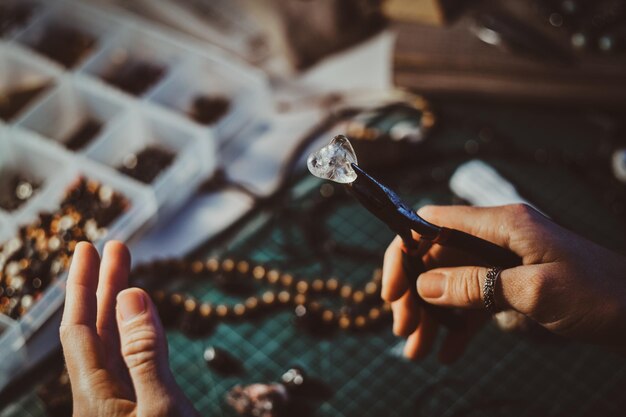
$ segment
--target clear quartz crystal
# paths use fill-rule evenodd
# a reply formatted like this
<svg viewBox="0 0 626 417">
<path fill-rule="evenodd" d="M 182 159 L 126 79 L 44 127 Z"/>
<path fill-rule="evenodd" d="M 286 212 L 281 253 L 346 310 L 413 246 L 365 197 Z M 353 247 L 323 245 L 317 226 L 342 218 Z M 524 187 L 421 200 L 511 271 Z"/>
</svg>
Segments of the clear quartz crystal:
<svg viewBox="0 0 626 417">
<path fill-rule="evenodd" d="M 357 164 L 357 160 L 356 155 L 352 146 L 346 137 L 342 135 L 336 135 L 328 145 L 313 153 L 308 157 L 307 164 L 309 171 L 315 176 L 323 179 L 327 179 L 339 183 L 350 183 L 357 179 L 357 175 L 351 165 L 352 163 Z"/>
</svg>

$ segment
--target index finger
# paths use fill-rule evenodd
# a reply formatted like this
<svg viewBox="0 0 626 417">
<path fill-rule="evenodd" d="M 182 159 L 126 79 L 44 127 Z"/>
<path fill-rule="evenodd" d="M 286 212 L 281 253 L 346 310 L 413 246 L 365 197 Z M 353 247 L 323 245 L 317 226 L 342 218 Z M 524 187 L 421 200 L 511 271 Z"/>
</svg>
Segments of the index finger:
<svg viewBox="0 0 626 417">
<path fill-rule="evenodd" d="M 97 305 L 96 292 L 98 284 L 98 275 L 100 260 L 99 256 L 95 248 L 89 242 L 79 242 L 76 246 L 71 263 L 66 286 L 66 291 L 65 306 L 62 321 L 62 325 L 85 325 L 95 330 L 96 323 Z"/>
<path fill-rule="evenodd" d="M 403 245 L 402 240 L 399 236 L 396 236 L 387 249 L 384 256 L 382 280 L 381 297 L 388 302 L 393 302 L 399 299 L 408 290 L 408 283 L 402 265 L 402 249 Z"/>
<path fill-rule="evenodd" d="M 99 340 L 96 330 L 96 290 L 98 282 L 99 256 L 95 248 L 87 242 L 80 242 L 76 247 L 71 264 L 66 287 L 66 298 L 60 330 L 61 341 L 71 381 L 73 385 L 78 383 L 82 375 L 94 369 L 102 368 Z"/>
</svg>

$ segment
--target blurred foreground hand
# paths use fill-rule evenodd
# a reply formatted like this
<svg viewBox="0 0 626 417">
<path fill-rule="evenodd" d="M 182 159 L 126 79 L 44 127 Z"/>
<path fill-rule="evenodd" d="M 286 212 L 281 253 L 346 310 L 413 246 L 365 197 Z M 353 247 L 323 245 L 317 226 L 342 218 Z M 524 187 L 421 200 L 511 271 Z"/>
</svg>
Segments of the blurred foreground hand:
<svg viewBox="0 0 626 417">
<path fill-rule="evenodd" d="M 133 288 L 127 289 L 130 264 L 129 250 L 120 242 L 108 242 L 101 261 L 95 247 L 83 241 L 77 245 L 69 272 L 64 313 L 60 330 L 60 334 L 72 389 L 74 416 L 107 417 L 129 416 L 138 417 L 195 417 L 200 416 L 176 383 L 169 368 L 166 338 L 155 307 L 144 290 Z"/>
</svg>

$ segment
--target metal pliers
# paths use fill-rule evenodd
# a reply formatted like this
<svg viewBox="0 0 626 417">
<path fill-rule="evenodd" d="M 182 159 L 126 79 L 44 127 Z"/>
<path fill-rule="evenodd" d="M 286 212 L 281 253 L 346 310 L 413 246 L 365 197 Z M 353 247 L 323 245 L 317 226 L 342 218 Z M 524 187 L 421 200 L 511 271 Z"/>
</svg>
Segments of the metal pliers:
<svg viewBox="0 0 626 417">
<path fill-rule="evenodd" d="M 482 266 L 495 266 L 505 268 L 517 266 L 523 264 L 521 258 L 512 252 L 493 243 L 464 232 L 432 224 L 420 217 L 417 213 L 401 200 L 397 194 L 367 173 L 357 165 L 351 164 L 357 175 L 357 179 L 347 185 L 349 190 L 365 208 L 390 227 L 392 231 L 400 236 L 403 242 L 403 255 L 402 260 L 404 272 L 409 282 L 409 289 L 435 317 L 438 321 L 450 328 L 457 328 L 463 325 L 458 315 L 453 314 L 452 310 L 434 306 L 423 302 L 417 293 L 416 282 L 418 275 L 426 270 L 421 258 L 433 243 L 455 248 L 471 255 L 476 259 L 476 263 Z M 413 236 L 412 231 L 418 232 L 420 239 L 416 240 Z"/>
</svg>

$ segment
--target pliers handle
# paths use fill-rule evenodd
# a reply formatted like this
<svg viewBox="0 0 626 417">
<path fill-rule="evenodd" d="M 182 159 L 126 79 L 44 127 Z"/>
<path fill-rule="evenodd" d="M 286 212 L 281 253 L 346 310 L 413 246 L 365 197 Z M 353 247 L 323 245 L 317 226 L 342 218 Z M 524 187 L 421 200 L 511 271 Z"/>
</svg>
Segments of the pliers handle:
<svg viewBox="0 0 626 417">
<path fill-rule="evenodd" d="M 357 164 L 351 164 L 357 175 L 357 179 L 348 185 L 349 190 L 361 203 L 367 209 L 387 225 L 402 238 L 403 244 L 402 267 L 408 282 L 409 289 L 423 305 L 441 323 L 450 328 L 458 328 L 464 325 L 459 316 L 455 314 L 453 310 L 435 307 L 424 302 L 417 293 L 416 282 L 418 275 L 427 270 L 422 261 L 422 257 L 434 243 L 460 250 L 471 255 L 476 259 L 476 263 L 482 266 L 496 266 L 504 268 L 510 268 L 522 264 L 522 259 L 514 253 L 491 242 L 461 231 L 435 225 L 421 218 L 416 212 L 403 202 L 395 192 L 384 185 L 363 170 Z M 417 232 L 420 236 L 419 240 L 414 239 L 412 231 Z"/>
</svg>

